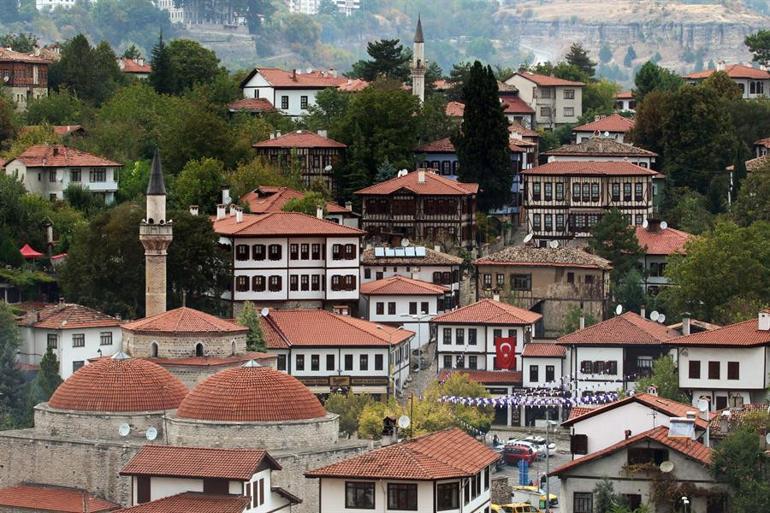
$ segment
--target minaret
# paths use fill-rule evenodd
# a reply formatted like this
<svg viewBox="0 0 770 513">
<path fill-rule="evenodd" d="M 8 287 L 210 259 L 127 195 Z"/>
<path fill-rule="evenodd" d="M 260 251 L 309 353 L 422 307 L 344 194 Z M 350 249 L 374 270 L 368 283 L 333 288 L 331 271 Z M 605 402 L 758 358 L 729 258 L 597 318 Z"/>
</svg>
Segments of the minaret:
<svg viewBox="0 0 770 513">
<path fill-rule="evenodd" d="M 417 96 L 423 103 L 425 95 L 425 70 L 426 72 L 424 53 L 424 39 L 420 16 L 418 14 L 418 20 L 414 40 L 412 71 L 412 89 L 413 95 Z"/>
<path fill-rule="evenodd" d="M 140 223 L 140 239 L 145 249 L 146 273 L 145 317 L 149 317 L 165 312 L 167 307 L 166 288 L 166 271 L 167 249 L 172 241 L 172 223 L 166 220 L 166 194 L 159 152 L 156 147 L 152 162 L 151 173 L 146 195 L 146 218 Z"/>
</svg>

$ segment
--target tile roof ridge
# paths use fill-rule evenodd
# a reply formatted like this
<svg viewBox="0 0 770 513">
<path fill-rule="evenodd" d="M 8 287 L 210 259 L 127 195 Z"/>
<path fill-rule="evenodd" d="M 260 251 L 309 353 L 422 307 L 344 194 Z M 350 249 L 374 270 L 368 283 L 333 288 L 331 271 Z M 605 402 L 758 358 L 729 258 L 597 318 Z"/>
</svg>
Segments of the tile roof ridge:
<svg viewBox="0 0 770 513">
<path fill-rule="evenodd" d="M 716 333 L 723 330 L 746 324 L 754 323 L 756 326 L 757 320 L 756 318 L 753 318 L 742 321 L 739 321 L 731 324 L 720 326 L 712 330 L 705 331 L 692 333 L 688 335 L 680 335 L 672 338 L 667 341 L 668 343 L 672 343 L 678 340 L 687 338 L 692 337 L 698 336 L 705 333 L 712 334 Z"/>
</svg>

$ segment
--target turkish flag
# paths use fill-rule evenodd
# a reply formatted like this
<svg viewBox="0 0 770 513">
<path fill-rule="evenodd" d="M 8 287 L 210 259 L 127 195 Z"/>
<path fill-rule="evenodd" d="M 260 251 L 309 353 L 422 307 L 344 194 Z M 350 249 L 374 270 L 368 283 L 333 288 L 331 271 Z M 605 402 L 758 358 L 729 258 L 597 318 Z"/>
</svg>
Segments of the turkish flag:
<svg viewBox="0 0 770 513">
<path fill-rule="evenodd" d="M 496 369 L 505 369 L 507 370 L 516 368 L 516 357 L 515 350 L 516 342 L 515 337 L 495 337 L 496 356 L 497 358 Z"/>
</svg>

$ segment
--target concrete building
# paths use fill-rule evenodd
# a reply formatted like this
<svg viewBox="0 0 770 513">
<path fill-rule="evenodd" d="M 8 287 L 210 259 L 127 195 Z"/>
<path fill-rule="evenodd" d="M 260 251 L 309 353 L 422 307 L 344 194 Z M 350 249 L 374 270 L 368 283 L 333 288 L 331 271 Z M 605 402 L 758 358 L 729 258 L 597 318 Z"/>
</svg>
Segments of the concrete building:
<svg viewBox="0 0 770 513">
<path fill-rule="evenodd" d="M 263 185 L 241 196 L 240 202 L 248 206 L 251 214 L 262 214 L 274 212 L 281 212 L 288 202 L 295 199 L 299 200 L 305 196 L 302 192 L 287 187 L 269 186 Z M 347 203 L 344 207 L 332 202 L 324 204 L 324 219 L 335 222 L 341 225 L 358 228 L 360 215 L 352 211 L 352 203 Z"/>
<path fill-rule="evenodd" d="M 121 350 L 122 338 L 121 323 L 120 319 L 77 304 L 62 303 L 28 311 L 19 322 L 22 335 L 22 344 L 19 350 L 19 361 L 29 365 L 38 365 L 48 348 L 52 349 L 59 363 L 59 375 L 65 380 L 92 358 L 111 356 Z"/>
<path fill-rule="evenodd" d="M 133 58 L 122 57 L 118 59 L 118 65 L 121 72 L 131 77 L 142 80 L 147 79 L 152 71 L 152 67 L 143 57 Z M 173 3 L 173 0 L 160 0 L 172 3 Z M 182 11 L 181 7 L 173 10 Z"/>
<path fill-rule="evenodd" d="M 413 51 L 411 71 L 412 85 L 412 94 L 420 99 L 421 104 L 425 100 L 425 78 L 426 64 L 424 50 L 424 37 L 420 18 L 418 14 L 418 19 L 413 44 Z"/>
<path fill-rule="evenodd" d="M 645 226 L 636 226 L 636 237 L 644 253 L 640 260 L 643 271 L 643 288 L 647 294 L 657 295 L 662 288 L 669 285 L 669 279 L 664 276 L 665 270 L 669 257 L 678 254 L 686 254 L 685 246 L 692 236 L 691 234 L 662 225 L 661 221 L 656 219 L 648 219 Z"/>
<path fill-rule="evenodd" d="M 535 111 L 535 127 L 551 130 L 561 125 L 575 123 L 582 115 L 582 94 L 585 84 L 581 82 L 566 80 L 522 70 L 516 73 L 504 82 L 506 84 L 515 86 L 519 92 L 519 98 Z"/>
<path fill-rule="evenodd" d="M 753 99 L 770 96 L 770 74 L 767 70 L 753 67 L 741 64 L 733 64 L 727 65 L 721 60 L 715 68 L 689 74 L 684 77 L 685 81 L 692 84 L 696 84 L 701 82 L 709 77 L 716 72 L 724 72 L 739 86 L 743 99 Z"/>
<path fill-rule="evenodd" d="M 299 70 L 286 71 L 278 68 L 261 67 L 253 69 L 240 84 L 244 98 L 262 98 L 266 99 L 283 114 L 293 118 L 300 118 L 306 115 L 309 107 L 315 105 L 315 98 L 319 91 L 329 88 L 335 88 L 348 82 L 346 78 L 337 76 L 335 71 L 315 71 L 303 72 Z"/>
<path fill-rule="evenodd" d="M 314 15 L 318 14 L 321 3 L 321 0 L 286 0 L 289 10 L 289 12 L 310 15 Z M 347 16 L 351 16 L 355 10 L 360 9 L 361 4 L 361 0 L 332 0 L 333 3 L 337 8 L 339 12 Z"/>
<path fill-rule="evenodd" d="M 276 136 L 254 144 L 257 155 L 261 156 L 264 160 L 287 170 L 299 167 L 303 183 L 307 189 L 318 180 L 331 191 L 336 191 L 333 176 L 334 170 L 344 156 L 346 145 L 328 138 L 324 131 L 317 133 L 299 130 L 291 133 Z"/>
<path fill-rule="evenodd" d="M 518 96 L 518 90 L 515 94 L 505 95 L 501 94 L 500 98 L 504 113 L 510 124 L 518 124 L 530 129 L 535 126 L 535 121 L 536 113 L 534 109 Z"/>
<path fill-rule="evenodd" d="M 64 200 L 64 191 L 71 185 L 79 185 L 103 199 L 106 204 L 114 203 L 114 195 L 118 188 L 118 172 L 122 165 L 99 156 L 57 144 L 42 144 L 28 147 L 24 152 L 4 164 L 5 174 L 15 177 L 23 183 L 27 191 L 54 200 Z"/>
<path fill-rule="evenodd" d="M 0 48 L 0 78 L 5 89 L 15 103 L 17 111 L 25 111 L 30 101 L 48 95 L 48 67 L 52 62 L 38 55 L 30 55 L 14 51 L 8 48 Z M 74 0 L 49 0 L 54 2 L 70 2 L 74 4 Z M 39 2 L 48 0 L 36 0 Z"/>
<path fill-rule="evenodd" d="M 533 389 L 551 387 L 562 384 L 563 377 L 568 374 L 567 349 L 563 346 L 549 342 L 532 342 L 525 345 L 521 354 L 521 367 L 523 375 L 523 387 Z"/>
<path fill-rule="evenodd" d="M 499 455 L 459 429 L 452 428 L 402 442 L 327 466 L 304 472 L 307 478 L 318 479 L 321 498 L 319 513 L 337 513 L 343 511 L 386 511 L 405 510 L 427 513 L 437 511 L 452 511 L 462 513 L 488 511 L 490 506 L 490 475 Z M 403 464 L 408 461 L 420 464 Z"/>
<path fill-rule="evenodd" d="M 622 112 L 629 112 L 636 113 L 636 101 L 634 95 L 632 91 L 622 91 L 615 94 L 615 110 Z"/>
<path fill-rule="evenodd" d="M 415 332 L 321 310 L 270 310 L 268 314 L 259 318 L 268 351 L 277 356 L 277 369 L 294 377 L 316 394 L 324 395 L 337 391 L 371 394 L 379 398 L 386 398 L 394 394 L 400 394 L 410 374 L 410 344 Z"/>
<path fill-rule="evenodd" d="M 500 251 L 477 259 L 474 263 L 477 269 L 477 294 L 479 298 L 499 295 L 501 300 L 543 315 L 543 321 L 536 324 L 533 336 L 537 338 L 557 338 L 561 333 L 565 317 L 571 309 L 579 308 L 599 319 L 606 318 L 608 308 L 610 261 L 578 249 L 562 247 L 556 248 L 542 248 L 526 245 L 507 247 Z"/>
<path fill-rule="evenodd" d="M 597 137 L 610 138 L 621 143 L 630 143 L 628 135 L 633 128 L 635 123 L 633 118 L 623 116 L 619 114 L 612 114 L 607 116 L 599 116 L 592 122 L 578 126 L 571 130 L 575 137 L 575 141 L 578 145 L 585 140 Z"/>
<path fill-rule="evenodd" d="M 429 321 L 446 310 L 445 304 L 453 305 L 453 297 L 449 289 L 442 285 L 397 275 L 361 284 L 361 302 L 358 313 L 368 320 L 393 326 L 400 326 L 417 334 L 412 340 L 411 351 L 419 350 L 430 342 L 436 335 L 430 330 Z"/>
</svg>

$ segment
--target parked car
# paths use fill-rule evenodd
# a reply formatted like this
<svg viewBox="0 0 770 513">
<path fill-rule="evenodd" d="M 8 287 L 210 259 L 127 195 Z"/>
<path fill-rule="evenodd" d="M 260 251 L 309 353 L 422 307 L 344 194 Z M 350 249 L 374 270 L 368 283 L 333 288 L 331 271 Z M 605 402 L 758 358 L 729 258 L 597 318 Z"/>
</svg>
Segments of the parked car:
<svg viewBox="0 0 770 513">
<path fill-rule="evenodd" d="M 501 505 L 495 504 L 493 503 L 490 508 L 492 513 L 543 513 L 539 509 L 526 502 L 521 503 L 513 503 Z"/>
<path fill-rule="evenodd" d="M 502 455 L 505 462 L 510 465 L 516 465 L 520 460 L 524 460 L 531 464 L 537 459 L 537 455 L 530 447 L 519 445 L 506 445 L 502 452 Z"/>
<path fill-rule="evenodd" d="M 521 440 L 537 449 L 538 452 L 544 456 L 546 453 L 551 454 L 556 450 L 556 443 L 547 443 L 546 439 L 539 436 L 531 435 Z"/>
<path fill-rule="evenodd" d="M 505 446 L 511 446 L 516 445 L 529 447 L 535 454 L 537 458 L 544 457 L 545 455 L 545 450 L 543 447 L 526 440 L 527 439 L 509 439 Z"/>
<path fill-rule="evenodd" d="M 533 503 L 537 502 L 540 508 L 546 508 L 546 495 L 544 490 L 536 486 L 526 486 L 518 485 L 512 487 L 512 501 L 517 502 L 528 502 Z M 554 494 L 549 494 L 550 507 L 554 507 L 558 506 L 558 496 Z"/>
</svg>

